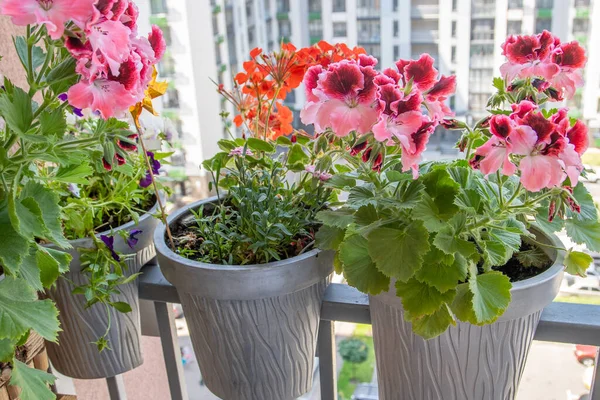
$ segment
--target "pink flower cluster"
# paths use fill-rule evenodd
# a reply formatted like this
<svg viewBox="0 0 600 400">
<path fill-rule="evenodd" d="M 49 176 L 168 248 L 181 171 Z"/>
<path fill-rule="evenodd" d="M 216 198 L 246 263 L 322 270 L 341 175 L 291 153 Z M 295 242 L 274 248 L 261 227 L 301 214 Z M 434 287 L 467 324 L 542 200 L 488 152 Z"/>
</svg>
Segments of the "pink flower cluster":
<svg viewBox="0 0 600 400">
<path fill-rule="evenodd" d="M 520 170 L 520 182 L 528 191 L 537 192 L 544 188 L 550 188 L 561 185 L 568 176 L 571 186 L 576 185 L 583 167 L 580 155 L 588 148 L 588 130 L 584 123 L 578 120 L 572 126 L 564 108 L 553 115 L 546 118 L 534 103 L 525 100 L 512 106 L 513 111 L 510 115 L 496 114 L 488 121 L 492 136 L 487 142 L 476 150 L 474 158 L 470 162 L 473 167 L 479 169 L 486 175 L 499 171 L 503 174 L 509 176 Z"/>
<path fill-rule="evenodd" d="M 154 25 L 148 38 L 137 36 L 137 23 L 138 11 L 133 1 L 127 0 L 0 0 L 0 13 L 10 16 L 16 25 L 34 24 L 44 24 L 51 38 L 55 40 L 62 38 L 65 33 L 65 24 L 70 21 L 74 24 L 65 37 L 65 45 L 77 62 L 76 70 L 80 77 L 80 81 L 68 90 L 68 101 L 72 106 L 80 109 L 87 108 L 97 111 L 105 118 L 120 114 L 144 98 L 144 93 L 152 77 L 153 67 L 161 58 L 165 50 L 166 46 L 161 30 Z"/>
<path fill-rule="evenodd" d="M 431 134 L 442 119 L 453 114 L 444 102 L 455 90 L 456 84 L 454 76 L 446 77 L 438 77 L 438 71 L 433 67 L 434 59 L 424 53 L 418 60 L 401 60 L 396 63 L 397 69 L 389 68 L 380 73 L 373 68 L 378 61 L 371 56 L 361 55 L 358 61 L 346 60 L 331 64 L 326 69 L 319 65 L 309 68 L 304 78 L 307 102 L 301 113 L 301 121 L 306 124 L 314 124 L 317 132 L 322 132 L 329 128 L 338 136 L 343 137 L 354 131 L 362 135 L 372 131 L 376 140 L 382 142 L 398 142 L 402 148 L 402 160 L 404 172 L 412 168 L 414 177 L 418 175 L 418 163 Z"/>
<path fill-rule="evenodd" d="M 559 38 L 544 30 L 541 34 L 532 35 L 509 36 L 502 46 L 503 52 L 508 61 L 499 68 L 502 75 L 510 83 L 516 78 L 542 78 L 560 93 L 557 100 L 561 100 L 563 96 L 569 99 L 573 97 L 577 88 L 583 85 L 582 72 L 586 62 L 585 50 L 575 41 L 567 43 L 561 43 Z M 538 82 L 538 85 L 546 86 Z"/>
</svg>

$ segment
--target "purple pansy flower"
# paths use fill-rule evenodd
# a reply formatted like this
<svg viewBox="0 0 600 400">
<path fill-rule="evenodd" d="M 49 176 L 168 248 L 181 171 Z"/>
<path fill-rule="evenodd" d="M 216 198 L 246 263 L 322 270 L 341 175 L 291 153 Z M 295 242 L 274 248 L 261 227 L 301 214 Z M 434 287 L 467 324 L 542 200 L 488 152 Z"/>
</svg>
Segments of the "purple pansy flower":
<svg viewBox="0 0 600 400">
<path fill-rule="evenodd" d="M 136 236 L 142 233 L 142 230 L 138 229 L 134 229 L 129 232 L 129 236 L 126 241 L 128 245 L 132 250 L 138 241 L 138 239 Z"/>
<path fill-rule="evenodd" d="M 120 262 L 120 258 L 118 254 L 114 251 L 114 236 L 100 235 L 100 238 L 106 246 L 111 252 L 112 257 L 115 261 Z"/>
<path fill-rule="evenodd" d="M 160 162 L 154 158 L 154 153 L 150 151 L 149 151 L 145 154 L 147 154 L 152 169 L 152 173 L 155 175 L 159 175 L 159 170 L 161 166 Z M 140 187 L 145 188 L 151 185 L 152 181 L 152 176 L 150 172 L 151 171 L 147 171 L 145 177 L 141 179 L 139 183 Z"/>
</svg>

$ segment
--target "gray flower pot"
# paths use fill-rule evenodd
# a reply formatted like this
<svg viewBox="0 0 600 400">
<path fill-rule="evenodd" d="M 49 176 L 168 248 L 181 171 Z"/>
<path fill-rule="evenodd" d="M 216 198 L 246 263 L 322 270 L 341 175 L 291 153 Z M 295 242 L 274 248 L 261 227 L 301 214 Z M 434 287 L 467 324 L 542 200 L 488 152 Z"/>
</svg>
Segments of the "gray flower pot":
<svg viewBox="0 0 600 400">
<path fill-rule="evenodd" d="M 177 289 L 187 321 L 193 345 L 205 385 L 216 395 L 225 400 L 289 400 L 297 398 L 311 389 L 313 378 L 313 366 L 322 299 L 333 267 L 333 253 L 313 250 L 294 258 L 262 265 L 230 266 L 201 263 L 184 258 L 172 252 L 165 242 L 165 225 L 159 224 L 154 237 L 158 261 L 164 275 Z M 189 205 L 168 217 L 170 225 L 187 216 L 200 205 L 217 200 L 212 198 Z"/>
<path fill-rule="evenodd" d="M 480 327 L 461 322 L 436 338 L 425 340 L 413 333 L 411 323 L 404 321 L 401 301 L 392 290 L 383 294 L 370 297 L 370 309 L 372 322 L 378 374 L 379 396 L 381 400 L 409 399 L 414 400 L 511 400 L 515 398 L 530 346 L 543 308 L 550 304 L 558 293 L 563 275 L 562 257 L 553 249 L 543 248 L 555 263 L 549 269 L 532 278 L 514 283 L 511 290 L 512 300 L 506 312 L 493 324 Z M 536 231 L 537 241 L 563 247 L 556 236 L 546 236 Z"/>
<path fill-rule="evenodd" d="M 87 275 L 81 274 L 80 257 L 77 248 L 96 248 L 91 238 L 70 241 L 73 247 L 69 252 L 73 258 L 70 264 L 70 271 L 57 280 L 55 287 L 46 293 L 55 302 L 59 311 L 59 318 L 62 330 L 58 336 L 58 343 L 46 342 L 48 355 L 55 369 L 66 376 L 79 379 L 92 379 L 116 376 L 139 366 L 143 363 L 140 347 L 140 317 L 138 303 L 138 280 L 117 287 L 122 294 L 113 296 L 114 301 L 122 301 L 131 304 L 132 311 L 124 314 L 110 308 L 111 328 L 108 337 L 110 349 L 99 352 L 93 343 L 106 331 L 108 321 L 107 308 L 97 303 L 88 309 L 84 308 L 86 301 L 84 295 L 75 295 L 71 293 L 74 288 L 70 281 L 78 285 L 87 283 Z M 157 212 L 158 203 L 147 213 L 141 216 L 137 225 L 132 221 L 113 230 L 115 251 L 134 256 L 125 261 L 128 267 L 123 274 L 129 276 L 140 271 L 141 267 L 155 257 L 155 251 L 153 243 L 153 233 L 158 221 L 151 215 Z M 143 232 L 137 235 L 138 241 L 132 250 L 116 231 L 128 231 L 139 228 Z M 109 230 L 102 234 L 110 234 Z"/>
</svg>

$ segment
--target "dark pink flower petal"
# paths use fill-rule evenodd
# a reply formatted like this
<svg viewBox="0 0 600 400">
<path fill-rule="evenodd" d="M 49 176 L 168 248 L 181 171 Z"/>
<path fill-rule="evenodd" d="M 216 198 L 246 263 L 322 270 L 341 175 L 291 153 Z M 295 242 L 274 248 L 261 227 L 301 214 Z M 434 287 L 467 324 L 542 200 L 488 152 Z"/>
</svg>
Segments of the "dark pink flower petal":
<svg viewBox="0 0 600 400">
<path fill-rule="evenodd" d="M 523 119 L 523 123 L 529 126 L 534 130 L 537 135 L 538 141 L 539 142 L 545 141 L 555 131 L 555 127 L 553 123 L 545 118 L 540 112 L 529 112 Z"/>
<path fill-rule="evenodd" d="M 557 156 L 562 153 L 565 148 L 567 143 L 562 135 L 557 132 L 553 132 L 550 136 L 550 144 L 544 148 L 541 152 L 543 155 Z"/>
<path fill-rule="evenodd" d="M 552 114 L 551 120 L 555 125 L 556 129 L 563 137 L 570 128 L 570 123 L 568 115 L 568 109 L 564 108 L 560 108 L 553 116 Z"/>
<path fill-rule="evenodd" d="M 566 136 L 571 144 L 573 144 L 577 153 L 581 155 L 588 149 L 589 143 L 588 129 L 586 125 L 582 121 L 578 120 L 572 128 L 568 132 L 567 130 Z"/>
<path fill-rule="evenodd" d="M 102 160 L 103 166 L 105 170 L 110 171 L 112 170 L 112 165 L 104 158 L 102 158 Z"/>
<path fill-rule="evenodd" d="M 395 83 L 398 83 L 399 82 L 401 77 L 399 73 L 395 70 L 391 68 L 388 68 L 382 71 L 384 75 L 389 77 L 395 81 Z"/>
<path fill-rule="evenodd" d="M 537 109 L 539 107 L 534 103 L 528 100 L 524 100 L 517 104 L 512 104 L 511 107 L 513 112 L 510 117 L 513 119 L 522 119 L 530 112 Z"/>
<path fill-rule="evenodd" d="M 379 103 L 380 108 L 384 114 L 390 115 L 398 110 L 392 110 L 392 104 L 402 98 L 402 93 L 395 84 L 385 84 L 387 85 L 380 86 L 378 91 Z"/>
<path fill-rule="evenodd" d="M 360 69 L 363 74 L 363 80 L 364 84 L 362 89 L 358 93 L 358 98 L 361 103 L 371 103 L 376 99 L 377 95 L 377 86 L 374 81 L 375 77 L 379 74 L 371 67 L 361 67 Z"/>
<path fill-rule="evenodd" d="M 421 109 L 423 98 L 419 91 L 413 91 L 412 93 L 400 100 L 392 104 L 392 108 L 397 115 L 402 114 L 409 111 L 418 111 Z"/>
<path fill-rule="evenodd" d="M 377 65 L 378 61 L 375 57 L 365 54 L 360 54 L 359 57 L 359 65 L 364 67 L 367 66 L 373 66 Z"/>
<path fill-rule="evenodd" d="M 166 49 L 166 42 L 163 36 L 162 30 L 156 25 L 152 25 L 152 30 L 149 35 L 148 39 L 154 52 L 154 56 L 157 61 L 161 59 Z"/>
<path fill-rule="evenodd" d="M 442 97 L 446 98 L 455 93 L 456 87 L 456 76 L 453 75 L 449 76 L 444 76 L 442 75 L 439 81 L 436 82 L 431 89 L 426 95 L 430 101 L 434 101 Z"/>
<path fill-rule="evenodd" d="M 553 55 L 553 61 L 557 64 L 562 67 L 578 69 L 579 68 L 583 68 L 585 66 L 587 59 L 585 53 L 585 49 L 579 45 L 579 43 L 575 41 L 571 42 L 560 45 L 560 47 L 556 49 Z"/>
<path fill-rule="evenodd" d="M 409 62 L 404 68 L 404 76 L 407 81 L 412 79 L 414 84 L 419 90 L 424 91 L 428 90 L 433 87 L 437 79 L 438 71 L 433 66 L 434 60 L 429 54 L 422 54 L 418 60 Z"/>
<path fill-rule="evenodd" d="M 490 123 L 490 129 L 491 133 L 500 139 L 505 139 L 512 133 L 513 129 L 512 125 L 513 121 L 506 115 L 501 114 L 499 115 L 495 115 L 491 118 Z"/>
<path fill-rule="evenodd" d="M 521 35 L 517 36 L 510 36 L 502 46 L 503 49 L 503 53 L 511 63 L 522 64 L 532 61 L 537 58 L 535 52 L 540 49 L 541 45 L 538 37 L 533 35 Z"/>
<path fill-rule="evenodd" d="M 536 51 L 536 55 L 537 59 L 542 60 L 546 59 L 550 54 L 554 46 L 555 42 L 555 38 L 553 34 L 546 30 L 543 31 L 543 32 L 537 35 L 540 45 Z"/>
<path fill-rule="evenodd" d="M 363 89 L 365 83 L 363 73 L 357 64 L 348 62 L 339 62 L 341 63 L 331 65 L 329 70 L 322 81 L 323 92 L 330 98 L 342 100 L 346 100 L 348 97 L 356 95 L 359 90 Z"/>
<path fill-rule="evenodd" d="M 315 102 L 320 100 L 312 91 L 317 88 L 318 84 L 319 76 L 323 71 L 323 67 L 320 65 L 316 65 L 310 67 L 306 72 L 304 76 L 304 80 L 305 90 L 307 101 Z"/>
</svg>

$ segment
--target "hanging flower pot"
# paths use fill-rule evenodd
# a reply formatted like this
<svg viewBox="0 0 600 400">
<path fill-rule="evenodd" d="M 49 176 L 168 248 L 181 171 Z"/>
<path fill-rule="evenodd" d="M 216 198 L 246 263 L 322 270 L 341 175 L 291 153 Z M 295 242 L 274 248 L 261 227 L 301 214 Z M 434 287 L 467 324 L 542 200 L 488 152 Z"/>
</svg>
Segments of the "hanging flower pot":
<svg viewBox="0 0 600 400">
<path fill-rule="evenodd" d="M 127 267 L 123 272 L 123 279 L 129 281 L 118 286 L 119 293 L 112 296 L 111 301 L 117 304 L 128 303 L 132 310 L 128 312 L 121 312 L 116 308 L 97 303 L 86 309 L 87 300 L 85 294 L 73 294 L 74 288 L 89 283 L 89 275 L 81 273 L 80 249 L 95 249 L 97 244 L 90 238 L 69 241 L 73 247 L 69 252 L 73 258 L 63 278 L 57 280 L 55 287 L 47 291 L 47 295 L 55 302 L 58 309 L 61 328 L 58 337 L 58 343 L 47 342 L 47 352 L 54 368 L 64 375 L 79 379 L 92 379 L 116 376 L 140 366 L 143 361 L 140 346 L 140 325 L 138 289 L 137 279 L 129 279 L 139 272 L 142 266 L 149 262 L 156 254 L 152 241 L 154 229 L 159 221 L 152 216 L 159 210 L 157 204 L 140 218 L 137 224 L 133 221 L 112 230 L 96 235 L 100 237 L 110 237 L 109 242 L 115 253 L 124 258 Z M 100 352 L 94 343 L 106 334 L 108 347 Z M 126 232 L 126 239 L 118 232 Z"/>
<path fill-rule="evenodd" d="M 291 258 L 258 265 L 223 265 L 202 263 L 182 257 L 169 249 L 165 236 L 165 225 L 159 224 L 154 237 L 159 265 L 165 276 L 177 289 L 189 327 L 192 342 L 204 382 L 213 393 L 224 399 L 289 400 L 297 398 L 312 389 L 313 368 L 322 299 L 333 267 L 333 253 L 315 249 Z M 216 202 L 216 197 L 191 204 L 170 216 L 169 225 L 174 232 L 201 207 Z"/>
<path fill-rule="evenodd" d="M 554 262 L 551 267 L 534 277 L 513 283 L 511 291 L 511 303 L 503 315 L 490 325 L 479 326 L 460 321 L 437 337 L 427 340 L 414 333 L 411 322 L 407 322 L 401 299 L 396 296 L 396 289 L 370 297 L 370 307 L 378 374 L 379 398 L 385 400 L 407 398 L 418 400 L 459 400 L 496 399 L 510 400 L 515 398 L 528 354 L 542 311 L 558 294 L 564 271 L 563 258 L 556 250 L 549 250 L 548 254 Z M 557 237 L 536 232 L 538 241 L 555 246 L 562 245 Z"/>
</svg>

